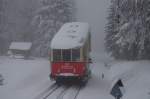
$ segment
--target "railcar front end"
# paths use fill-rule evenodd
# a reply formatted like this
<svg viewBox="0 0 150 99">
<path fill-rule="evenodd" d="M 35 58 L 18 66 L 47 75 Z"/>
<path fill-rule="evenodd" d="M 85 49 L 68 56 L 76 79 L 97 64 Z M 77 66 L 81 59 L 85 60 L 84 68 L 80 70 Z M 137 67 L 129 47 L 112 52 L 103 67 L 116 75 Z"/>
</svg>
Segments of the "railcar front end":
<svg viewBox="0 0 150 99">
<path fill-rule="evenodd" d="M 51 73 L 51 77 L 56 80 L 62 79 L 66 80 L 64 79 L 69 79 L 67 80 L 71 79 L 75 79 L 82 80 L 86 75 L 86 64 L 83 62 L 58 62 L 58 63 L 56 62 L 51 64 L 52 65 L 51 70 L 52 68 Z"/>
<path fill-rule="evenodd" d="M 70 22 L 72 23 L 68 23 L 64 24 L 52 40 L 51 44 L 50 55 L 51 71 L 50 78 L 56 80 L 56 82 L 60 82 L 64 80 L 75 79 L 77 79 L 83 81 L 87 81 L 91 73 L 90 71 L 89 64 L 90 55 L 89 54 L 91 50 L 91 36 L 89 26 L 87 23 L 75 22 Z"/>
<path fill-rule="evenodd" d="M 56 82 L 61 82 L 65 80 L 74 80 L 74 79 L 78 80 L 83 81 L 87 80 L 88 77 L 90 72 L 89 67 L 89 63 L 88 61 L 84 61 L 81 57 L 82 57 L 80 50 L 81 52 L 81 49 L 76 49 L 64 50 L 60 50 L 56 49 L 58 50 L 53 50 L 51 53 L 53 57 L 51 58 L 54 58 L 50 60 L 52 60 L 51 65 L 51 71 L 50 78 L 56 80 Z"/>
</svg>

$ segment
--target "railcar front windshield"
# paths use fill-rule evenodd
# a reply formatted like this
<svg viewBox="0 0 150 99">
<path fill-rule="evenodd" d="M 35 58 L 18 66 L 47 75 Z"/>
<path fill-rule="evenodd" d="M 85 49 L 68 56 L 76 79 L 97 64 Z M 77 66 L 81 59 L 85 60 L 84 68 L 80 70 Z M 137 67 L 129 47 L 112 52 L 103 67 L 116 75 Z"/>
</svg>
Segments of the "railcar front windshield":
<svg viewBox="0 0 150 99">
<path fill-rule="evenodd" d="M 62 50 L 62 57 L 63 55 L 62 60 L 65 61 L 71 61 L 71 50 L 70 49 L 68 50 Z"/>
<path fill-rule="evenodd" d="M 57 49 L 53 50 L 53 61 L 61 61 L 61 51 L 62 50 Z"/>
<path fill-rule="evenodd" d="M 53 49 L 52 53 L 53 52 L 52 56 L 53 54 L 53 61 L 57 62 L 56 61 L 58 62 L 61 61 L 80 61 L 80 49 L 62 49 L 64 50 L 58 49 Z"/>
<path fill-rule="evenodd" d="M 72 61 L 80 61 L 80 49 L 72 49 Z"/>
</svg>

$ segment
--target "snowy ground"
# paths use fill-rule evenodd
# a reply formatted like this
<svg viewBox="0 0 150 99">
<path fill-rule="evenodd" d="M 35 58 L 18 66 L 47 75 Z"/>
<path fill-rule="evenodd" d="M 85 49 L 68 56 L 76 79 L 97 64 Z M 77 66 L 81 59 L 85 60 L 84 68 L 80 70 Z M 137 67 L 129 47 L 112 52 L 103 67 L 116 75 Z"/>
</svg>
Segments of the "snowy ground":
<svg viewBox="0 0 150 99">
<path fill-rule="evenodd" d="M 142 60 L 144 61 L 122 61 L 113 63 L 113 64 L 110 70 L 109 71 L 109 79 L 110 77 L 112 81 L 113 80 L 117 78 L 123 79 L 122 80 L 125 88 L 125 92 L 122 99 L 150 99 L 150 76 L 149 78 L 150 72 L 150 61 L 146 61 Z"/>
<path fill-rule="evenodd" d="M 109 94 L 110 92 L 110 88 L 112 84 L 113 79 L 117 78 L 121 78 L 123 81 L 125 88 L 125 93 L 123 97 L 123 99 L 149 99 L 150 97 L 150 86 L 149 88 L 150 80 L 149 76 L 150 74 L 150 62 L 148 61 L 122 62 L 111 62 L 112 67 L 110 68 L 105 68 L 104 63 L 108 63 L 102 59 L 96 57 L 99 57 L 95 55 L 93 64 L 91 65 L 92 73 L 92 77 L 87 84 L 80 92 L 77 97 L 77 99 L 115 99 Z M 37 99 L 37 96 L 41 93 L 47 88 L 55 82 L 51 81 L 50 81 L 48 76 L 50 70 L 49 65 L 49 61 L 46 59 L 37 59 L 29 60 L 17 59 L 13 59 L 6 57 L 0 57 L 0 74 L 2 74 L 5 80 L 4 81 L 4 85 L 0 87 L 0 98 L 3 99 Z M 64 98 L 65 99 L 72 99 L 70 98 L 74 93 L 74 88 L 72 87 L 65 93 Z M 60 89 L 47 99 L 56 99 L 56 95 L 61 92 L 62 88 L 60 88 Z M 103 72 L 105 76 L 103 80 L 102 78 L 102 74 Z"/>
<path fill-rule="evenodd" d="M 43 90 L 42 89 L 47 86 L 46 85 L 50 84 L 50 82 L 48 78 L 49 70 L 49 64 L 47 60 L 41 59 L 32 60 L 14 59 L 10 59 L 5 57 L 1 57 L 0 60 L 0 72 L 3 76 L 5 80 L 4 81 L 4 86 L 0 86 L 0 98 L 3 99 L 33 99 L 33 98 L 39 90 Z"/>
</svg>

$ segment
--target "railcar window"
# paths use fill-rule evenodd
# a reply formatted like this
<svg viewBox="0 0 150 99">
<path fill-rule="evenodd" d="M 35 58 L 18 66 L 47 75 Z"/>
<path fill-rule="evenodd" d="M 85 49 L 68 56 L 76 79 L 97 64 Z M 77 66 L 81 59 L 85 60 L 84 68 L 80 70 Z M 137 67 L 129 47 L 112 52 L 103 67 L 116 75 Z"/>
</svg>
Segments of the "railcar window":
<svg viewBox="0 0 150 99">
<path fill-rule="evenodd" d="M 72 49 L 72 61 L 80 61 L 80 49 Z"/>
<path fill-rule="evenodd" d="M 53 50 L 53 61 L 61 61 L 61 50 Z"/>
<path fill-rule="evenodd" d="M 71 61 L 71 50 L 62 50 L 63 61 Z"/>
</svg>

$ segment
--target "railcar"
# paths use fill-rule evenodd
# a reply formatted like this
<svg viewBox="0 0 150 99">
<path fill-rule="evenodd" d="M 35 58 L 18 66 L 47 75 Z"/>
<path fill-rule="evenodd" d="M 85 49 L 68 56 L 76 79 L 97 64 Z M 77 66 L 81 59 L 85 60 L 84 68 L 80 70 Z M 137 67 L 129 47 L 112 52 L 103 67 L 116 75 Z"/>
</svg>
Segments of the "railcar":
<svg viewBox="0 0 150 99">
<path fill-rule="evenodd" d="M 50 51 L 50 65 L 51 69 L 50 78 L 60 83 L 61 82 L 64 80 L 69 80 L 74 79 L 78 80 L 82 82 L 87 82 L 91 74 L 90 66 L 91 60 L 90 56 L 91 48 L 91 39 L 90 28 L 88 24 L 89 23 L 75 22 L 70 22 L 72 23 L 67 23 L 63 25 L 59 31 L 58 31 L 54 37 L 51 42 Z"/>
</svg>

